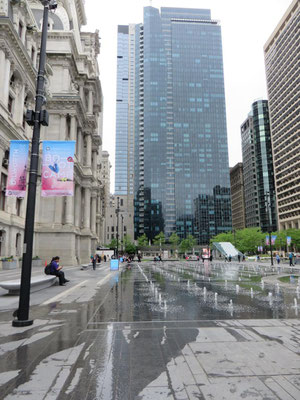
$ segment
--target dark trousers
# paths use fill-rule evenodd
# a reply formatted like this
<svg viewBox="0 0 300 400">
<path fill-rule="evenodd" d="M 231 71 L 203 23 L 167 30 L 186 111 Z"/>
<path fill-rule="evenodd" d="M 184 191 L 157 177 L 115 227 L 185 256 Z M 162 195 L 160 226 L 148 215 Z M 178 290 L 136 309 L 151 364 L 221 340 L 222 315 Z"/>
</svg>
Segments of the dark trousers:
<svg viewBox="0 0 300 400">
<path fill-rule="evenodd" d="M 51 275 L 54 275 L 58 277 L 59 279 L 59 284 L 61 285 L 65 283 L 65 276 L 63 271 L 60 270 L 58 271 L 51 272 Z"/>
</svg>

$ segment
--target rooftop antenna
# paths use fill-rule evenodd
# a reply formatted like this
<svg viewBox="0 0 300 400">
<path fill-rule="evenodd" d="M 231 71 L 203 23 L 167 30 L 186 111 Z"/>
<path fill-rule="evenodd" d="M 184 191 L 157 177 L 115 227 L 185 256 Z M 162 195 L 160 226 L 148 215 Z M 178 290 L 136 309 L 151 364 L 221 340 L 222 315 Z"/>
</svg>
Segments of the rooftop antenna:
<svg viewBox="0 0 300 400">
<path fill-rule="evenodd" d="M 150 6 L 151 8 L 152 6 L 152 0 L 149 0 Z"/>
</svg>

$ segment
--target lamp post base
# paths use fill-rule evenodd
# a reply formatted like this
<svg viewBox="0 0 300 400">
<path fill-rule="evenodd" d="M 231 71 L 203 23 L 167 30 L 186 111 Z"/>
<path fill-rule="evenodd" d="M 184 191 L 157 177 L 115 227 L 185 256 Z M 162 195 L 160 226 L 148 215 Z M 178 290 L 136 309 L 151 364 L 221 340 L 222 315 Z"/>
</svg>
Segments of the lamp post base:
<svg viewBox="0 0 300 400">
<path fill-rule="evenodd" d="M 17 327 L 24 327 L 29 326 L 33 324 L 33 320 L 13 320 L 12 322 L 12 326 Z"/>
</svg>

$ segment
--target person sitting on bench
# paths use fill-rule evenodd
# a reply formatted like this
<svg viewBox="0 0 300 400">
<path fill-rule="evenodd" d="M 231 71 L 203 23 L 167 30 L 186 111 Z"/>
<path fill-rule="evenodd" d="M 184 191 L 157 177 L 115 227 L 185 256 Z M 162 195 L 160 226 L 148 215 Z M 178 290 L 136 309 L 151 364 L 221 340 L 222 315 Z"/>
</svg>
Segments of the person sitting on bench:
<svg viewBox="0 0 300 400">
<path fill-rule="evenodd" d="M 51 270 L 50 274 L 53 275 L 57 276 L 59 279 L 59 285 L 64 286 L 66 282 L 70 282 L 65 277 L 64 271 L 63 273 L 62 269 L 63 267 L 58 265 L 60 264 L 59 263 L 60 257 L 56 256 L 52 258 L 51 263 Z"/>
</svg>

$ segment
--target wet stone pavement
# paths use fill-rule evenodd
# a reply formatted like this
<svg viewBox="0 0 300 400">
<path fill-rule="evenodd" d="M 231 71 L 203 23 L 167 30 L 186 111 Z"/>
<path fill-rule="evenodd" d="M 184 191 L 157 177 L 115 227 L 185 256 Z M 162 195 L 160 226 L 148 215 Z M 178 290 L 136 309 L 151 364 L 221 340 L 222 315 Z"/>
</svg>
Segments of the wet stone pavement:
<svg viewBox="0 0 300 400">
<path fill-rule="evenodd" d="M 49 288 L 31 295 L 33 326 L 24 328 L 12 328 L 11 323 L 12 308 L 16 305 L 0 292 L 0 399 L 92 400 L 97 399 L 109 400 L 218 399 L 300 399 L 300 321 L 298 312 L 299 290 L 297 273 L 292 284 L 283 284 L 277 278 L 287 273 L 274 269 L 234 264 L 186 262 L 142 262 L 127 270 L 124 264 L 119 272 L 110 272 L 108 266 L 92 271 L 81 271 L 75 268 L 67 272 L 73 286 Z"/>
</svg>

